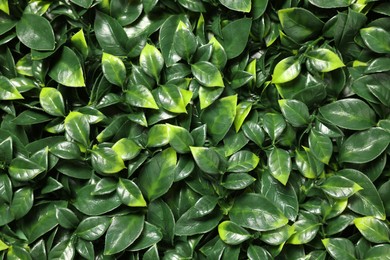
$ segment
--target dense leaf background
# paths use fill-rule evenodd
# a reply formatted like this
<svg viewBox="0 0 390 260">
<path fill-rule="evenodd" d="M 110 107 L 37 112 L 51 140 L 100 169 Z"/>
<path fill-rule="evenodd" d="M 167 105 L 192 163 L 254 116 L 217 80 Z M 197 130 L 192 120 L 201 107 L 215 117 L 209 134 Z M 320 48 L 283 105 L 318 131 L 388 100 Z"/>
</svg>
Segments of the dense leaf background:
<svg viewBox="0 0 390 260">
<path fill-rule="evenodd" d="M 52 1 L 0 0 L 0 259 L 9 259 L 265 259 L 388 259 L 390 254 L 390 169 L 388 164 L 390 132 L 390 3 L 386 1 L 364 0 L 292 0 L 278 1 L 256 0 L 131 0 L 84 0 Z"/>
</svg>

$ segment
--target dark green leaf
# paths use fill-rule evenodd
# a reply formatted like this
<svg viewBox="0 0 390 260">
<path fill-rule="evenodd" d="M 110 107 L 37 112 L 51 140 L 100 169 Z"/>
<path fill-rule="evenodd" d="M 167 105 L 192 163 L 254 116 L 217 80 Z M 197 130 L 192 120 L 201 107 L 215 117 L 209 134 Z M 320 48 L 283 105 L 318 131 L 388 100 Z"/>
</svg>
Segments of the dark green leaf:
<svg viewBox="0 0 390 260">
<path fill-rule="evenodd" d="M 220 171 L 220 159 L 216 151 L 215 152 L 212 148 L 200 147 L 190 147 L 190 149 L 196 163 L 201 170 L 205 172 L 213 174 L 221 172 Z"/>
<path fill-rule="evenodd" d="M 144 108 L 159 109 L 159 108 L 156 103 L 152 94 L 149 89 L 142 85 L 135 85 L 130 87 L 130 89 L 126 91 L 126 97 L 125 95 L 126 101 L 127 103 L 133 106 L 138 107 Z"/>
<path fill-rule="evenodd" d="M 31 209 L 33 205 L 34 197 L 33 191 L 31 188 L 25 187 L 24 188 L 18 189 L 13 195 L 13 197 L 11 205 L 11 211 L 15 218 L 15 219 L 19 219 L 26 215 Z"/>
<path fill-rule="evenodd" d="M 224 85 L 221 73 L 212 63 L 205 61 L 201 61 L 191 65 L 191 69 L 194 76 L 199 82 L 201 84 L 206 87 L 224 87 Z"/>
<path fill-rule="evenodd" d="M 113 174 L 118 172 L 125 168 L 124 162 L 123 161 L 121 157 L 111 148 L 106 147 L 104 148 L 96 148 L 92 149 L 92 154 L 91 158 L 92 164 L 93 169 L 99 173 L 104 174 Z"/>
<path fill-rule="evenodd" d="M 354 218 L 354 223 L 357 228 L 364 237 L 369 241 L 375 243 L 388 243 L 390 240 L 389 235 L 390 237 L 390 230 L 387 224 L 384 222 L 373 217 L 369 216 L 368 217 Z"/>
<path fill-rule="evenodd" d="M 227 171 L 232 172 L 248 172 L 254 170 L 258 164 L 260 160 L 258 156 L 253 153 L 249 151 L 242 150 L 234 154 L 229 158 Z"/>
<path fill-rule="evenodd" d="M 111 15 L 118 20 L 121 25 L 124 26 L 128 25 L 132 23 L 141 15 L 143 7 L 142 2 L 143 1 L 138 0 L 132 1 L 120 0 L 118 1 L 111 1 L 110 6 Z"/>
<path fill-rule="evenodd" d="M 274 148 L 271 152 L 268 158 L 268 166 L 270 170 L 271 175 L 281 183 L 286 186 L 291 171 L 292 169 L 292 165 L 290 156 L 288 152 L 282 149 L 278 148 Z"/>
<path fill-rule="evenodd" d="M 336 175 L 335 175 L 326 179 L 321 185 L 322 190 L 328 195 L 337 199 L 342 199 L 347 198 L 351 196 L 360 190 L 364 189 L 356 183 L 344 177 Z"/>
<path fill-rule="evenodd" d="M 123 203 L 128 206 L 133 207 L 146 207 L 146 201 L 145 201 L 141 192 L 137 185 L 132 181 L 130 180 L 120 178 L 118 184 L 117 188 L 117 192 L 122 202 Z"/>
<path fill-rule="evenodd" d="M 142 232 L 136 241 L 130 246 L 129 250 L 132 251 L 136 251 L 144 249 L 158 243 L 162 238 L 162 233 L 159 228 L 145 221 L 144 226 Z"/>
<path fill-rule="evenodd" d="M 93 241 L 97 239 L 103 235 L 105 233 L 109 226 L 111 222 L 109 218 L 101 216 L 97 216 L 93 217 L 89 217 L 80 222 L 75 231 L 75 233 L 79 237 L 85 240 L 89 241 Z"/>
<path fill-rule="evenodd" d="M 343 238 L 326 238 L 328 239 L 323 239 L 322 242 L 324 245 L 327 251 L 333 258 L 338 259 L 352 259 L 350 260 L 356 259 L 354 250 L 354 246 L 350 240 Z"/>
<path fill-rule="evenodd" d="M 364 43 L 373 51 L 379 53 L 390 53 L 390 34 L 385 29 L 378 27 L 369 27 L 360 30 L 360 34 L 363 39 Z"/>
<path fill-rule="evenodd" d="M 246 230 L 233 222 L 229 221 L 224 221 L 218 225 L 218 232 L 221 239 L 221 240 L 230 245 L 238 245 L 247 240 L 251 237 L 250 233 Z"/>
<path fill-rule="evenodd" d="M 222 35 L 221 39 L 218 39 L 221 44 L 225 50 L 228 59 L 232 59 L 240 55 L 244 51 L 245 45 L 248 41 L 250 30 L 253 21 L 249 18 L 243 18 L 241 19 L 235 20 L 231 22 L 227 25 L 221 31 Z M 233 1 L 236 2 L 238 1 Z"/>
<path fill-rule="evenodd" d="M 306 105 L 302 102 L 297 100 L 291 99 L 279 99 L 278 102 L 280 106 L 283 115 L 290 124 L 295 127 L 301 127 L 307 125 L 309 122 L 310 117 L 308 109 Z"/>
<path fill-rule="evenodd" d="M 309 139 L 309 144 L 310 150 L 317 159 L 322 162 L 326 164 L 328 164 L 333 152 L 333 145 L 331 140 L 328 136 L 324 135 L 323 135 L 319 132 L 315 130 L 311 130 L 310 132 Z"/>
</svg>

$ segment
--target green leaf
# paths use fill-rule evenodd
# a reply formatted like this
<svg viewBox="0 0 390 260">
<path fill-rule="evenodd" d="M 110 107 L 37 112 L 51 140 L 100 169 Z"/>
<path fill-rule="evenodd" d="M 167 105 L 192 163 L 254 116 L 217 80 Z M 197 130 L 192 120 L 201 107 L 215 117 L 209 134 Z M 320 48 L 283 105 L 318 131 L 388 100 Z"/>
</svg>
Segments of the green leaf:
<svg viewBox="0 0 390 260">
<path fill-rule="evenodd" d="M 312 129 L 310 132 L 309 139 L 309 144 L 310 150 L 315 157 L 320 161 L 326 164 L 328 164 L 333 152 L 333 145 L 331 140 L 328 136 L 324 135 L 317 131 Z"/>
<path fill-rule="evenodd" d="M 303 219 L 295 222 L 292 226 L 296 232 L 289 238 L 288 243 L 291 244 L 296 245 L 305 244 L 313 240 L 319 231 L 320 225 L 319 223 L 307 219 Z"/>
<path fill-rule="evenodd" d="M 229 221 L 224 221 L 218 225 L 218 232 L 221 240 L 226 243 L 230 245 L 238 245 L 247 240 L 251 237 L 250 233 L 246 230 L 233 222 Z"/>
<path fill-rule="evenodd" d="M 322 48 L 318 48 L 307 53 L 308 61 L 310 65 L 318 71 L 321 72 L 329 72 L 342 67 L 345 66 L 344 64 L 337 54 L 332 51 L 328 49 Z"/>
<path fill-rule="evenodd" d="M 240 18 L 242 19 L 235 20 L 231 22 L 222 28 L 221 32 L 222 36 L 218 40 L 221 44 L 225 50 L 228 59 L 232 59 L 237 57 L 243 52 L 248 41 L 249 36 L 252 24 L 252 18 Z M 238 3 L 237 0 L 233 2 Z M 243 2 L 248 1 L 246 0 Z"/>
<path fill-rule="evenodd" d="M 112 150 L 121 157 L 122 160 L 130 160 L 136 157 L 140 152 L 142 148 L 132 140 L 131 140 L 127 138 L 123 138 L 119 140 L 112 146 Z"/>
<path fill-rule="evenodd" d="M 89 259 L 94 259 L 95 257 L 95 255 L 94 246 L 92 242 L 83 240 L 84 239 L 79 239 L 77 240 L 76 249 L 77 253 L 84 258 Z"/>
<path fill-rule="evenodd" d="M 221 184 L 221 185 L 227 189 L 232 190 L 240 190 L 245 188 L 252 184 L 256 179 L 247 173 L 234 173 L 230 174 L 227 174 L 226 176 Z"/>
<path fill-rule="evenodd" d="M 390 245 L 388 244 L 380 244 L 382 245 L 377 245 L 372 247 L 368 250 L 364 256 L 365 259 L 368 260 L 378 260 L 383 259 L 384 256 L 389 257 L 387 256 L 390 249 Z"/>
<path fill-rule="evenodd" d="M 293 56 L 285 58 L 283 60 L 279 61 L 277 65 L 275 66 L 274 71 L 272 75 L 272 81 L 274 84 L 278 84 L 288 82 L 296 78 L 299 74 L 301 70 L 301 66 L 297 58 Z"/>
<path fill-rule="evenodd" d="M 365 71 L 367 73 L 372 73 L 385 72 L 390 70 L 390 58 L 386 57 L 379 57 L 369 62 L 369 63 Z"/>
<path fill-rule="evenodd" d="M 96 240 L 104 234 L 110 225 L 111 221 L 108 217 L 102 216 L 96 216 L 92 217 L 88 217 L 81 221 L 77 227 L 75 231 L 75 234 L 79 237 L 83 239 L 88 241 L 92 241 Z"/>
<path fill-rule="evenodd" d="M 57 206 L 56 211 L 56 218 L 60 226 L 66 229 L 72 229 L 76 228 L 79 222 L 79 220 L 75 213 L 69 209 L 67 208 L 58 208 Z"/>
<path fill-rule="evenodd" d="M 39 112 L 32 110 L 25 110 L 16 117 L 12 122 L 17 125 L 22 125 L 22 126 L 38 124 L 46 122 L 51 120 L 53 118 L 44 113 Z"/>
<path fill-rule="evenodd" d="M 265 249 L 261 247 L 256 245 L 250 244 L 249 249 L 248 247 L 247 255 L 249 260 L 255 260 L 260 259 L 269 260 L 273 259 L 273 258 L 269 252 Z"/>
<path fill-rule="evenodd" d="M 208 133 L 211 137 L 214 143 L 217 143 L 223 139 L 232 125 L 236 114 L 237 96 L 238 95 L 228 96 L 220 99 L 215 102 L 201 113 L 201 120 L 207 125 L 207 129 Z"/>
<path fill-rule="evenodd" d="M 184 128 L 177 126 L 167 124 L 168 128 L 168 133 L 169 143 L 173 149 L 174 149 L 179 153 L 186 153 L 190 152 L 190 146 L 194 146 L 194 141 L 189 131 Z"/>
<path fill-rule="evenodd" d="M 347 198 L 351 196 L 360 190 L 364 189 L 356 183 L 344 177 L 336 175 L 333 175 L 325 180 L 321 185 L 321 189 L 327 194 L 332 197 L 338 199 L 343 199 Z"/>
<path fill-rule="evenodd" d="M 157 243 L 162 240 L 162 233 L 158 227 L 149 223 L 145 221 L 144 225 L 145 224 L 141 234 L 137 239 L 130 247 L 128 250 L 133 251 L 137 251 L 145 249 Z"/>
<path fill-rule="evenodd" d="M 54 50 L 55 46 L 55 41 L 53 29 L 48 20 L 41 16 L 34 14 L 30 14 L 24 13 L 16 26 L 16 34 L 20 41 L 25 45 L 30 48 L 34 50 L 38 50 L 42 51 L 49 50 Z"/>
<path fill-rule="evenodd" d="M 42 107 L 45 111 L 47 113 L 54 116 L 65 116 L 65 106 L 63 97 L 61 93 L 57 89 L 48 87 L 44 87 L 46 88 L 42 88 L 40 93 L 39 100 Z"/>
<path fill-rule="evenodd" d="M 363 130 L 367 129 L 371 127 L 376 123 L 376 119 L 375 112 L 363 101 L 359 99 L 351 98 L 345 98 L 328 104 L 319 108 L 319 111 L 324 118 L 331 123 L 335 125 L 346 129 L 357 130 Z"/>
<path fill-rule="evenodd" d="M 356 183 L 364 189 L 357 192 L 351 197 L 348 200 L 348 208 L 357 213 L 366 216 L 373 216 L 383 220 L 386 218 L 385 211 L 382 200 L 379 195 L 377 190 L 374 185 L 366 175 L 359 171 L 351 169 L 343 169 L 336 173 Z"/>
<path fill-rule="evenodd" d="M 223 47 L 218 40 L 214 37 L 212 37 L 209 42 L 211 45 L 212 43 L 212 54 L 210 59 L 211 63 L 215 65 L 219 70 L 223 70 L 227 62 L 227 55 Z"/>
<path fill-rule="evenodd" d="M 274 178 L 284 185 L 286 185 L 292 169 L 292 164 L 290 156 L 288 152 L 288 151 L 278 148 L 275 147 L 271 152 L 268 157 L 268 163 L 267 163 L 271 174 Z"/>
<path fill-rule="evenodd" d="M 91 157 L 92 166 L 96 172 L 103 174 L 113 174 L 119 172 L 125 168 L 125 166 L 123 161 L 121 157 L 111 148 L 106 147 L 102 148 L 97 148 L 97 147 L 92 149 L 91 154 L 92 152 Z"/>
<path fill-rule="evenodd" d="M 289 220 L 294 221 L 298 214 L 299 204 L 297 195 L 292 185 L 288 183 L 285 186 L 283 185 L 273 178 L 269 171 L 261 171 L 261 177 L 260 181 L 256 183 L 260 189 L 261 193 L 265 197 L 277 207 Z"/>
<path fill-rule="evenodd" d="M 283 31 L 296 42 L 303 42 L 310 39 L 314 37 L 320 33 L 323 27 L 323 22 L 316 16 L 308 10 L 301 8 L 290 8 L 282 9 L 278 11 L 279 20 L 280 20 Z"/>
<path fill-rule="evenodd" d="M 85 59 L 88 57 L 89 51 L 87 43 L 85 37 L 83 29 L 81 29 L 71 37 L 71 42 L 74 47 L 81 53 L 84 59 Z"/>
<path fill-rule="evenodd" d="M 252 107 L 252 103 L 244 101 L 244 102 L 239 103 L 236 108 L 236 114 L 234 122 L 234 124 L 236 132 L 238 132 L 240 129 L 244 121 L 250 112 Z"/>
<path fill-rule="evenodd" d="M 228 163 L 228 167 L 227 171 L 230 172 L 247 172 L 251 171 L 255 169 L 259 163 L 260 160 L 258 156 L 253 153 L 249 151 L 243 150 L 242 150 L 230 156 Z"/>
<path fill-rule="evenodd" d="M 364 131 L 355 133 L 345 140 L 341 145 L 339 153 L 339 162 L 363 163 L 370 162 L 376 158 L 385 151 L 390 141 L 389 137 L 389 133 L 380 128 L 375 127 Z"/>
<path fill-rule="evenodd" d="M 189 61 L 192 56 L 195 52 L 197 48 L 197 41 L 195 36 L 187 26 L 186 24 L 181 21 L 179 21 L 175 34 L 173 42 L 173 47 L 176 53 L 181 57 L 187 61 Z"/>
<path fill-rule="evenodd" d="M 140 236 L 142 231 L 144 227 L 144 216 L 137 214 L 128 214 L 130 215 L 118 216 L 114 216 L 108 229 L 105 238 L 104 255 L 112 255 L 120 252 L 124 250 L 128 247 Z"/>
<path fill-rule="evenodd" d="M 154 156 L 151 160 L 146 163 L 144 167 L 139 176 L 139 186 L 143 193 L 150 202 L 165 194 L 169 189 L 173 183 L 174 179 L 174 175 L 171 173 L 173 172 L 177 162 L 177 156 L 176 152 L 172 148 L 168 148 Z"/>
<path fill-rule="evenodd" d="M 117 186 L 117 181 L 111 178 L 106 177 L 101 179 L 96 183 L 93 192 L 92 191 L 91 195 L 102 195 L 109 194 L 116 190 L 118 185 Z"/>
<path fill-rule="evenodd" d="M 208 107 L 212 104 L 220 97 L 224 90 L 224 88 L 211 88 L 200 86 L 199 93 L 200 108 L 203 110 L 204 109 Z"/>
<path fill-rule="evenodd" d="M 286 225 L 282 227 L 275 230 L 267 231 L 262 233 L 260 239 L 266 243 L 270 245 L 274 245 L 275 246 L 284 244 L 295 231 L 293 227 L 288 225 Z"/>
<path fill-rule="evenodd" d="M 34 200 L 34 196 L 33 191 L 30 187 L 23 187 L 14 192 L 12 201 L 11 206 L 11 211 L 15 218 L 15 219 L 19 219 L 26 215 L 31 209 L 33 205 Z"/>
<path fill-rule="evenodd" d="M 238 1 L 230 0 L 219 0 L 220 3 L 226 7 L 230 9 L 235 11 L 249 13 L 251 10 L 251 1 L 249 0 Z"/>
<path fill-rule="evenodd" d="M 187 113 L 186 107 L 189 103 L 191 100 L 193 94 L 191 91 L 180 88 L 172 84 L 162 85 L 158 90 L 157 95 L 160 102 L 163 108 L 168 111 L 174 113 Z"/>
<path fill-rule="evenodd" d="M 360 34 L 365 44 L 373 51 L 377 53 L 390 53 L 390 33 L 384 29 L 379 27 L 367 27 L 369 28 L 364 28 L 360 30 Z"/>
<path fill-rule="evenodd" d="M 329 254 L 335 259 L 341 259 L 352 260 L 356 259 L 354 246 L 351 241 L 345 238 L 325 238 L 327 239 L 322 239 L 322 242 L 326 249 Z"/>
<path fill-rule="evenodd" d="M 212 148 L 200 147 L 190 147 L 190 149 L 196 163 L 201 170 L 207 173 L 214 174 L 221 172 L 219 168 L 220 164 L 220 160 L 219 156 L 216 151 L 215 152 Z"/>
<path fill-rule="evenodd" d="M 163 235 L 163 241 L 172 244 L 173 240 L 175 225 L 175 220 L 172 212 L 168 205 L 162 200 L 157 199 L 150 203 L 149 202 L 147 216 L 147 221 L 156 226 L 160 229 Z"/>
<path fill-rule="evenodd" d="M 119 58 L 113 55 L 106 53 L 103 52 L 102 59 L 102 67 L 103 73 L 106 78 L 110 83 L 123 87 L 124 82 L 126 78 L 126 69 L 124 64 L 122 60 Z"/>
<path fill-rule="evenodd" d="M 48 74 L 52 79 L 61 84 L 65 86 L 72 87 L 84 87 L 85 85 L 84 76 L 82 68 L 79 59 L 75 53 L 69 48 L 65 46 L 62 50 L 61 54 L 57 61 L 51 68 Z"/>
<path fill-rule="evenodd" d="M 15 245 L 11 245 L 8 249 L 7 254 L 7 259 L 11 260 L 26 259 L 30 260 L 31 258 L 31 257 L 29 253 L 25 248 Z"/>
<path fill-rule="evenodd" d="M 0 199 L 7 202 L 11 202 L 12 197 L 13 193 L 12 188 L 12 184 L 10 179 L 7 174 L 3 174 L 1 175 L 0 176 Z"/>
<path fill-rule="evenodd" d="M 346 7 L 350 6 L 353 2 L 352 0 L 309 0 L 310 3 L 318 7 L 323 8 L 335 8 Z"/>
<path fill-rule="evenodd" d="M 91 5 L 93 1 L 94 0 L 69 0 L 72 2 L 77 5 L 82 7 L 86 9 L 88 9 Z"/>
<path fill-rule="evenodd" d="M 281 114 L 273 113 L 267 113 L 262 117 L 263 123 L 263 127 L 265 131 L 270 137 L 272 141 L 274 141 L 282 134 L 286 127 L 286 122 Z"/>
<path fill-rule="evenodd" d="M 9 79 L 1 75 L 0 76 L 0 100 L 12 100 L 23 99 L 23 97 L 17 89 L 11 82 Z"/>
<path fill-rule="evenodd" d="M 96 36 L 97 41 L 102 48 L 103 52 L 118 56 L 124 56 L 128 54 L 127 46 L 128 38 L 125 32 L 120 24 L 117 20 L 112 17 L 108 15 L 98 11 L 96 13 L 96 17 L 94 23 L 94 29 Z"/>
<path fill-rule="evenodd" d="M 230 209 L 229 214 L 230 220 L 239 225 L 253 230 L 260 231 L 264 231 L 273 230 L 283 226 L 289 221 L 277 207 L 262 195 L 253 193 L 247 193 L 238 197 L 237 197 L 232 208 Z"/>
<path fill-rule="evenodd" d="M 38 175 L 46 170 L 46 169 L 30 159 L 22 157 L 17 157 L 12 160 L 8 170 L 10 177 L 18 181 L 29 181 L 33 179 Z"/>
<path fill-rule="evenodd" d="M 111 16 L 117 19 L 122 26 L 130 25 L 132 23 L 137 20 L 137 18 L 141 15 L 143 8 L 142 1 L 138 0 L 132 1 L 122 0 L 118 0 L 120 1 L 112 1 L 110 2 L 110 6 Z"/>
<path fill-rule="evenodd" d="M 375 243 L 389 243 L 390 239 L 389 237 L 390 235 L 390 230 L 387 224 L 384 222 L 373 217 L 370 216 L 366 217 L 355 218 L 354 223 L 357 228 L 364 237 L 369 241 Z"/>
<path fill-rule="evenodd" d="M 290 124 L 295 127 L 301 127 L 306 125 L 309 123 L 310 117 L 308 107 L 302 102 L 297 100 L 291 99 L 279 99 L 278 102 L 281 109 L 283 115 Z"/>
<path fill-rule="evenodd" d="M 88 122 L 85 116 L 79 112 L 73 111 L 66 116 L 65 121 L 65 130 L 68 135 L 73 139 L 81 144 L 85 147 L 88 147 L 90 141 L 89 139 L 90 131 L 90 127 Z"/>
<path fill-rule="evenodd" d="M 111 211 L 117 208 L 121 205 L 121 201 L 117 193 L 113 193 L 105 195 L 96 196 L 92 194 L 94 190 L 94 185 L 86 185 L 77 191 L 77 195 L 73 203 L 74 207 L 84 214 L 90 216 L 97 216 Z"/>
<path fill-rule="evenodd" d="M 216 66 L 211 63 L 207 61 L 201 61 L 191 65 L 191 70 L 196 80 L 201 84 L 206 87 L 224 87 L 224 84 L 221 73 Z"/>
<path fill-rule="evenodd" d="M 117 188 L 117 192 L 123 204 L 124 204 L 131 207 L 146 207 L 147 205 L 141 192 L 137 185 L 132 181 L 130 180 L 120 178 L 118 184 Z"/>
<path fill-rule="evenodd" d="M 127 103 L 133 106 L 138 107 L 144 108 L 159 109 L 158 105 L 157 105 L 153 96 L 149 89 L 142 85 L 132 85 L 125 93 L 125 98 Z"/>
<path fill-rule="evenodd" d="M 149 129 L 147 143 L 147 147 L 160 147 L 164 146 L 169 143 L 169 136 L 168 132 L 170 127 L 166 124 L 156 124 Z"/>
<path fill-rule="evenodd" d="M 148 75 L 152 77 L 158 82 L 160 77 L 160 73 L 164 66 L 164 59 L 162 55 L 158 49 L 154 46 L 149 44 L 146 44 L 142 51 L 140 55 L 139 62 L 141 67 Z"/>
</svg>

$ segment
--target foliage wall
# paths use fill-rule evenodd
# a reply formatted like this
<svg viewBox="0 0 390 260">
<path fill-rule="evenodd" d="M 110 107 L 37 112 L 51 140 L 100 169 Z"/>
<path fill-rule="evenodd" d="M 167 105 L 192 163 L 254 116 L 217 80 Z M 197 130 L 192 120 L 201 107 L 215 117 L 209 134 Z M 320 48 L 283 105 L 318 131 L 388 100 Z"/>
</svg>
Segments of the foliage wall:
<svg viewBox="0 0 390 260">
<path fill-rule="evenodd" d="M 240 0 L 74 0 L 52 1 L 0 0 L 0 259 L 7 259 L 294 259 L 389 259 L 390 251 L 389 239 L 390 189 L 388 157 L 390 137 L 390 3 L 386 1 L 364 0 Z"/>
</svg>

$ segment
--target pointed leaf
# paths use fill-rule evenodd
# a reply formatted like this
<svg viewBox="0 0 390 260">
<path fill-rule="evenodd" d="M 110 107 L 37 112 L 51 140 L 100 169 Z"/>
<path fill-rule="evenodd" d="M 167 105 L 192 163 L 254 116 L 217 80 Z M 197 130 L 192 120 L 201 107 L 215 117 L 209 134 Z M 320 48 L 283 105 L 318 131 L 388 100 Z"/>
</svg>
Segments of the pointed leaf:
<svg viewBox="0 0 390 260">
<path fill-rule="evenodd" d="M 159 109 L 159 108 L 156 103 L 152 94 L 149 89 L 142 85 L 135 85 L 130 87 L 130 89 L 126 91 L 126 97 L 125 95 L 126 101 L 127 103 L 133 106 L 138 107 L 144 108 Z"/>
<path fill-rule="evenodd" d="M 322 242 L 324 245 L 327 251 L 333 258 L 337 259 L 341 259 L 352 260 L 356 259 L 354 250 L 354 246 L 350 240 L 343 238 L 326 238 L 328 239 L 323 239 Z"/>
<path fill-rule="evenodd" d="M 73 111 L 66 116 L 65 121 L 65 130 L 66 132 L 71 138 L 80 143 L 86 147 L 88 147 L 89 143 L 90 127 L 88 122 L 85 116 L 79 112 Z"/>
<path fill-rule="evenodd" d="M 140 55 L 140 65 L 145 72 L 146 73 L 157 81 L 159 81 L 160 75 L 160 73 L 164 65 L 164 59 L 162 55 L 158 49 L 154 46 L 152 45 L 146 44 L 142 51 Z"/>
<path fill-rule="evenodd" d="M 286 186 L 291 171 L 292 169 L 292 165 L 290 156 L 288 152 L 282 149 L 278 148 L 274 148 L 271 152 L 268 158 L 268 166 L 270 170 L 271 175 L 281 183 Z"/>
<path fill-rule="evenodd" d="M 191 70 L 194 76 L 199 83 L 206 87 L 224 87 L 224 85 L 221 72 L 219 71 L 217 67 L 211 63 L 207 61 L 201 61 L 191 65 Z"/>
<path fill-rule="evenodd" d="M 103 53 L 102 58 L 102 65 L 103 73 L 107 80 L 114 85 L 123 86 L 124 82 L 126 78 L 126 69 L 124 64 L 122 60 L 119 58 L 113 55 L 107 53 Z"/>
<path fill-rule="evenodd" d="M 369 241 L 375 243 L 389 243 L 390 239 L 390 230 L 387 224 L 384 222 L 373 217 L 369 216 L 367 217 L 355 218 L 354 221 L 355 226 L 356 226 L 362 235 Z"/>
<path fill-rule="evenodd" d="M 190 149 L 196 163 L 201 170 L 205 172 L 213 174 L 218 173 L 219 173 L 220 169 L 219 170 L 220 159 L 217 153 L 212 148 L 200 147 L 190 147 Z"/>
<path fill-rule="evenodd" d="M 228 167 L 227 171 L 230 172 L 248 172 L 254 170 L 257 166 L 260 160 L 258 156 L 253 153 L 249 151 L 242 150 L 230 156 L 228 163 Z"/>
<path fill-rule="evenodd" d="M 302 102 L 297 100 L 291 99 L 280 99 L 282 100 L 278 100 L 283 115 L 290 124 L 295 127 L 301 127 L 306 125 L 309 123 L 310 117 L 308 107 Z"/>
<path fill-rule="evenodd" d="M 94 170 L 102 174 L 113 174 L 118 172 L 125 168 L 125 167 L 124 163 L 122 159 L 112 148 L 105 147 L 103 148 L 95 148 L 91 151 L 92 153 L 91 159 Z"/>
<path fill-rule="evenodd" d="M 233 222 L 229 221 L 224 221 L 218 225 L 218 232 L 221 239 L 221 240 L 230 245 L 238 245 L 247 240 L 251 237 L 250 233 L 246 230 Z"/>
<path fill-rule="evenodd" d="M 57 89 L 48 87 L 46 87 L 41 90 L 39 98 L 41 106 L 45 111 L 47 113 L 54 116 L 65 116 L 65 106 L 63 97 L 61 93 Z"/>
<path fill-rule="evenodd" d="M 117 188 L 117 192 L 122 202 L 123 203 L 128 206 L 133 207 L 146 207 L 146 201 L 145 201 L 141 192 L 137 185 L 132 181 L 130 180 L 120 178 L 118 184 Z"/>
<path fill-rule="evenodd" d="M 364 43 L 373 51 L 377 53 L 390 53 L 390 33 L 384 29 L 379 27 L 369 27 L 360 30 L 360 34 L 363 39 Z"/>
<path fill-rule="evenodd" d="M 356 183 L 344 177 L 336 175 L 335 175 L 328 178 L 321 184 L 321 188 L 325 193 L 334 198 L 338 199 L 342 199 L 347 198 L 351 196 L 360 190 L 364 189 Z"/>
<path fill-rule="evenodd" d="M 299 62 L 295 57 L 291 56 L 286 58 L 282 60 L 275 66 L 274 71 L 272 77 L 272 82 L 276 84 L 278 84 L 288 82 L 296 78 L 299 74 L 301 70 L 301 66 Z"/>
</svg>

